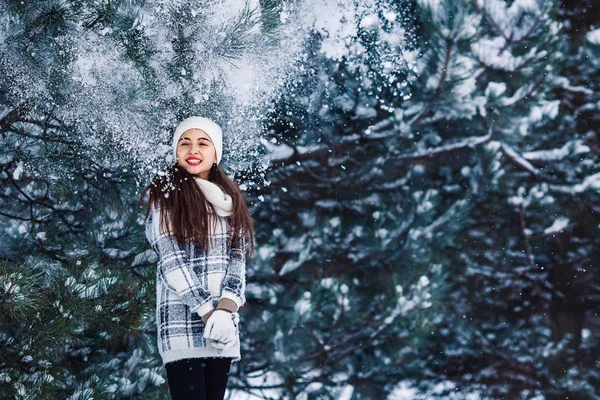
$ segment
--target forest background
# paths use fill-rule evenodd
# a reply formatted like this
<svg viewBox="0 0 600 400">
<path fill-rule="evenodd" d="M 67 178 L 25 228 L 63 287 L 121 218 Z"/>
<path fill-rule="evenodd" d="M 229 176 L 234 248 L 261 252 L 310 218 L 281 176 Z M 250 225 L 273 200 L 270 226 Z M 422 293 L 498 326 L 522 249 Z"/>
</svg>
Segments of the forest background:
<svg viewBox="0 0 600 400">
<path fill-rule="evenodd" d="M 152 177 L 170 164 L 170 138 L 176 122 L 190 115 L 209 115 L 225 127 L 224 167 L 245 191 L 255 223 L 257 252 L 247 265 L 247 305 L 243 308 L 242 361 L 233 366 L 227 395 L 233 399 L 600 399 L 600 238 L 600 10 L 593 0 L 415 0 L 341 1 L 59 0 L 18 1 L 0 0 L 0 399 L 164 399 L 167 393 L 164 370 L 156 350 L 154 278 L 157 258 L 144 237 L 139 195 Z"/>
</svg>

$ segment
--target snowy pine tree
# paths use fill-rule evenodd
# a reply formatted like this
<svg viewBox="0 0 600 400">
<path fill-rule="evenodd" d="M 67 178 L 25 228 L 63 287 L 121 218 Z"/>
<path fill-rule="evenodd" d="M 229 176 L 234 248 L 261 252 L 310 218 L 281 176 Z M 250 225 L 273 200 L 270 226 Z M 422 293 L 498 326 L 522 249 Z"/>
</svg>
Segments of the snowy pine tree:
<svg viewBox="0 0 600 400">
<path fill-rule="evenodd" d="M 380 398 L 395 388 L 390 382 L 410 381 L 422 398 L 476 395 L 492 398 L 563 398 L 571 393 L 581 398 L 596 398 L 597 377 L 593 372 L 597 299 L 596 240 L 591 233 L 598 228 L 596 204 L 598 199 L 597 124 L 592 126 L 597 91 L 590 82 L 597 76 L 596 33 L 591 31 L 579 52 L 556 18 L 560 5 L 542 1 L 422 1 L 415 4 L 417 46 L 388 48 L 389 20 L 395 10 L 388 4 L 374 17 L 357 6 L 348 30 L 355 33 L 344 54 L 344 46 L 327 46 L 331 32 L 315 39 L 303 68 L 306 72 L 304 84 L 295 84 L 277 105 L 271 139 L 265 143 L 275 158 L 262 195 L 268 200 L 259 220 L 272 228 L 264 230 L 263 261 L 272 264 L 275 275 L 261 279 L 272 284 L 264 302 L 290 311 L 287 315 L 277 315 L 275 329 L 298 321 L 289 335 L 308 328 L 304 348 L 312 348 L 311 340 L 324 346 L 318 365 L 306 370 L 319 377 L 312 393 L 331 395 L 342 382 L 329 377 L 341 377 L 357 398 Z M 324 347 L 327 329 L 319 326 L 324 311 L 334 300 L 313 295 L 335 282 L 362 298 L 358 310 L 377 302 L 380 306 L 367 315 L 346 312 L 348 325 L 358 322 L 366 336 L 347 334 L 359 349 L 330 369 L 320 367 L 336 356 L 336 347 Z M 432 307 L 420 318 L 411 314 L 394 322 L 393 334 L 370 352 L 365 319 L 376 321 L 393 301 L 378 299 L 397 283 L 415 282 L 423 272 L 434 280 Z M 287 385 L 302 383 L 295 367 Z M 405 329 L 413 323 L 425 321 L 426 330 Z M 285 362 L 299 362 L 298 347 Z M 297 309 L 317 309 L 302 319 Z M 284 350 L 289 337 L 280 329 Z M 334 325 L 344 333 L 343 320 Z M 320 286 L 315 278 L 328 278 Z"/>
<path fill-rule="evenodd" d="M 249 379 L 257 383 L 259 394 L 261 378 L 270 388 L 278 389 L 280 398 L 347 398 L 349 391 L 357 399 L 385 398 L 401 378 L 420 367 L 417 354 L 424 350 L 437 314 L 430 299 L 439 290 L 440 262 L 425 239 L 437 233 L 430 227 L 438 216 L 428 212 L 432 190 L 406 187 L 410 168 L 395 171 L 386 167 L 390 145 L 397 133 L 394 129 L 375 131 L 373 125 L 393 114 L 393 106 L 411 97 L 405 78 L 411 71 L 402 55 L 409 43 L 410 29 L 404 23 L 407 3 L 383 2 L 376 5 L 347 3 L 339 11 L 326 2 L 322 4 L 311 3 L 314 14 L 345 21 L 351 26 L 320 31 L 318 21 L 297 68 L 304 72 L 301 78 L 291 77 L 285 92 L 274 106 L 270 137 L 262 143 L 271 151 L 272 163 L 266 174 L 266 183 L 256 193 L 257 241 L 260 247 L 251 275 L 258 304 L 247 311 L 247 324 L 253 338 Z M 440 230 L 455 229 L 450 224 Z"/>
<path fill-rule="evenodd" d="M 139 193 L 150 177 L 172 160 L 168 154 L 171 131 L 177 120 L 194 112 L 231 122 L 230 130 L 255 127 L 251 121 L 242 121 L 252 113 L 246 102 L 258 88 L 238 86 L 245 76 L 235 80 L 239 67 L 262 69 L 269 78 L 259 56 L 277 42 L 273 33 L 276 2 L 223 4 L 182 0 L 141 2 L 117 1 L 84 2 L 74 1 L 0 1 L 0 189 L 0 226 L 2 233 L 0 247 L 0 398 L 164 398 L 168 393 L 156 345 L 154 277 L 155 260 L 143 233 L 143 214 L 139 206 Z M 250 143 L 234 143 L 240 151 Z"/>
<path fill-rule="evenodd" d="M 597 307 L 593 282 L 598 280 L 590 261 L 598 256 L 588 229 L 581 227 L 597 219 L 597 213 L 588 207 L 598 201 L 598 163 L 588 161 L 590 132 L 580 133 L 570 127 L 565 94 L 573 89 L 569 72 L 570 42 L 558 35 L 562 27 L 552 19 L 552 3 L 540 1 L 516 1 L 511 4 L 499 1 L 483 1 L 475 4 L 475 10 L 462 6 L 464 25 L 455 31 L 475 34 L 463 52 L 459 45 L 454 59 L 450 48 L 453 41 L 443 37 L 449 57 L 438 56 L 436 60 L 450 60 L 439 64 L 438 76 L 445 75 L 444 87 L 436 86 L 439 100 L 445 95 L 460 97 L 440 102 L 440 109 L 450 104 L 452 109 L 472 104 L 473 118 L 455 117 L 451 110 L 440 112 L 435 105 L 430 112 L 435 134 L 442 136 L 441 143 L 462 134 L 452 132 L 452 127 L 469 132 L 473 122 L 480 125 L 479 134 L 454 150 L 461 159 L 445 165 L 461 176 L 455 183 L 471 187 L 475 195 L 467 223 L 455 238 L 449 272 L 452 279 L 450 318 L 440 332 L 445 344 L 434 349 L 445 355 L 438 360 L 440 373 L 455 382 L 456 388 L 478 390 L 493 397 L 512 398 L 540 395 L 550 399 L 574 395 L 579 398 L 596 398 L 597 377 L 586 372 L 593 368 L 593 361 L 581 339 L 590 311 Z M 461 14 L 423 3 L 436 31 L 434 39 L 454 30 L 449 20 Z M 468 66 L 455 80 L 457 85 L 468 88 L 467 92 L 452 88 L 452 74 L 461 68 L 452 67 L 452 59 L 461 60 Z"/>
<path fill-rule="evenodd" d="M 594 3 L 529 0 L 304 1 L 299 2 L 95 1 L 0 1 L 0 240 L 0 398 L 163 398 L 168 394 L 154 340 L 154 268 L 156 262 L 143 236 L 138 194 L 151 176 L 173 160 L 167 155 L 171 130 L 181 116 L 207 114 L 227 125 L 225 165 L 242 176 L 256 222 L 258 254 L 248 265 L 248 302 L 244 310 L 243 361 L 232 369 L 229 386 L 236 395 L 288 399 L 399 399 L 407 386 L 412 398 L 597 399 L 598 309 L 598 192 L 600 37 Z M 292 66 L 277 98 L 283 66 Z M 262 119 L 269 131 L 263 139 L 255 134 Z M 303 50 L 289 63 L 298 43 L 305 41 Z"/>
</svg>

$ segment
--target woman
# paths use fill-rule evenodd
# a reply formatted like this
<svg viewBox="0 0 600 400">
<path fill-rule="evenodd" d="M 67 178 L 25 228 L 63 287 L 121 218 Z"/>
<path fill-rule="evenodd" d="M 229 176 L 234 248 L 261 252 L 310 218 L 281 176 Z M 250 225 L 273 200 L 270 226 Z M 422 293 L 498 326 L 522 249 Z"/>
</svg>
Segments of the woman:
<svg viewBox="0 0 600 400">
<path fill-rule="evenodd" d="M 252 221 L 241 189 L 218 167 L 222 154 L 222 131 L 219 125 L 207 118 L 194 116 L 183 120 L 176 128 L 173 137 L 173 151 L 176 161 L 164 174 L 158 174 L 141 195 L 142 202 L 149 190 L 146 219 L 146 237 L 159 258 L 157 268 L 157 310 L 158 348 L 166 369 L 172 399 L 194 399 L 223 400 L 231 362 L 240 360 L 239 321 L 238 310 L 245 302 L 245 267 L 247 243 L 251 244 L 250 255 L 254 254 Z"/>
</svg>

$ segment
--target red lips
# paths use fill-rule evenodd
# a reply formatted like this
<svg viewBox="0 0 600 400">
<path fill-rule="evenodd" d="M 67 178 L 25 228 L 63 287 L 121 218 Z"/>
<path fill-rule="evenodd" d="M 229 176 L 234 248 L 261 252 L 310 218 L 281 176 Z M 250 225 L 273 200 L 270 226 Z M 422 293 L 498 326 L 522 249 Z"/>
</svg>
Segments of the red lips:
<svg viewBox="0 0 600 400">
<path fill-rule="evenodd" d="M 189 161 L 198 161 L 198 163 L 193 165 L 198 165 L 203 161 L 198 158 L 194 157 L 191 157 L 185 160 L 189 163 L 191 162 Z"/>
</svg>

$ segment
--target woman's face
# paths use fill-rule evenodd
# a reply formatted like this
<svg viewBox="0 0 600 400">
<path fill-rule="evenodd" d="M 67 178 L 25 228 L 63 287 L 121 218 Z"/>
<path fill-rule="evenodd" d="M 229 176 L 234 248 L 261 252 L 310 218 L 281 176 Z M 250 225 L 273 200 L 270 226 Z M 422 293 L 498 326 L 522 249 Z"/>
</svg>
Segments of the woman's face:
<svg viewBox="0 0 600 400">
<path fill-rule="evenodd" d="M 200 129 L 195 128 L 185 131 L 181 136 L 177 145 L 177 163 L 184 169 L 192 175 L 203 179 L 208 180 L 210 170 L 213 164 L 216 163 L 216 152 L 213 144 L 208 135 Z"/>
</svg>

